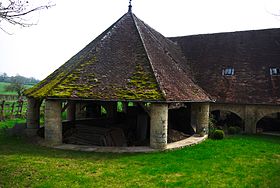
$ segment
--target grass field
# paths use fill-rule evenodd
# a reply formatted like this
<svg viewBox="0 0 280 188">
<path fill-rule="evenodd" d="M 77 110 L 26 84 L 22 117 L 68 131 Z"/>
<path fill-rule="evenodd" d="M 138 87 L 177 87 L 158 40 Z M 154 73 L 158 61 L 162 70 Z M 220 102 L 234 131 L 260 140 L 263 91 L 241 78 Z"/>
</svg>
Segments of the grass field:
<svg viewBox="0 0 280 188">
<path fill-rule="evenodd" d="M 0 82 L 0 94 L 11 95 L 17 95 L 16 92 L 5 91 L 5 87 L 8 85 L 10 85 L 8 84 L 10 83 Z"/>
<path fill-rule="evenodd" d="M 11 83 L 1 82 L 0 83 L 0 94 L 11 95 L 17 95 L 17 93 L 15 92 L 5 91 L 5 87 Z M 28 88 L 32 87 L 32 85 L 25 85 L 26 88 Z"/>
<path fill-rule="evenodd" d="M 5 103 L 4 110 L 4 115 L 5 119 L 9 119 L 13 117 L 11 114 L 12 104 L 15 103 L 15 106 L 13 114 L 14 116 L 16 113 L 18 108 L 17 97 L 14 99 L 7 98 L 9 99 L 3 98 L 0 99 L 1 104 L 4 99 Z M 11 83 L 1 82 L 0 83 L 0 95 L 13 95 L 17 96 L 17 93 L 15 92 L 5 91 L 5 87 Z M 27 105 L 26 101 L 24 101 L 21 115 L 24 117 L 27 109 Z M 25 85 L 25 88 L 29 88 L 33 86 L 31 85 Z M 15 119 L 15 121 L 20 121 L 17 119 Z M 1 126 L 1 121 L 0 123 L 0 128 Z M 23 121 L 22 119 L 21 121 Z"/>
<path fill-rule="evenodd" d="M 280 187 L 280 137 L 254 136 L 248 136 L 244 135 L 229 137 L 221 141 L 208 140 L 198 145 L 191 147 L 175 151 L 147 154 L 112 154 L 88 153 L 56 150 L 33 145 L 20 138 L 10 137 L 6 135 L 3 128 L 0 128 L 0 187 Z"/>
<path fill-rule="evenodd" d="M 12 127 L 16 123 L 20 123 L 25 122 L 25 119 L 15 119 L 0 122 L 0 188 L 21 187 L 271 187 L 280 188 L 280 137 L 273 137 L 256 135 L 254 136 L 246 135 L 232 136 L 220 141 L 208 140 L 198 145 L 191 147 L 175 151 L 146 154 L 127 154 L 91 153 L 67 151 L 56 150 L 39 146 L 29 143 L 21 138 L 8 136 L 4 130 L 8 127 Z M 6 84 L 0 83 L 0 93 L 2 93 L 1 89 Z"/>
</svg>

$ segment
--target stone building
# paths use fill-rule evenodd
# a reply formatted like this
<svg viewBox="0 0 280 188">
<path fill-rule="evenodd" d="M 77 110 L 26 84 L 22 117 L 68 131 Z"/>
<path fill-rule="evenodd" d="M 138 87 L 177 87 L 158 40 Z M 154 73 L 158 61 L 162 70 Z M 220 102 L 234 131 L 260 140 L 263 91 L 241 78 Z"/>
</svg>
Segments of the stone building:
<svg viewBox="0 0 280 188">
<path fill-rule="evenodd" d="M 271 113 L 280 112 L 280 61 L 280 29 L 213 34 L 166 38 L 158 32 L 139 19 L 132 13 L 130 8 L 128 12 L 72 58 L 41 82 L 24 93 L 28 99 L 27 128 L 30 135 L 35 133 L 39 128 L 39 114 L 41 103 L 45 100 L 45 119 L 44 132 L 45 140 L 51 145 L 60 144 L 63 140 L 61 112 L 67 108 L 67 120 L 72 123 L 84 117 L 93 118 L 101 117 L 101 108 L 107 109 L 107 119 L 117 119 L 117 102 L 122 103 L 124 116 L 129 116 L 129 108 L 128 104 L 132 102 L 138 109 L 135 116 L 137 129 L 143 132 L 142 126 L 149 130 L 143 137 L 149 137 L 149 146 L 158 149 L 166 149 L 168 129 L 173 120 L 173 125 L 179 117 L 188 117 L 178 129 L 182 129 L 186 127 L 193 130 L 190 132 L 200 134 L 208 131 L 209 112 L 217 110 L 225 110 L 236 113 L 245 123 L 245 133 L 256 133 L 256 123 L 264 116 Z"/>
<path fill-rule="evenodd" d="M 188 36 L 171 38 L 175 43 L 179 44 L 187 60 L 187 64 L 191 67 L 195 83 L 204 89 L 216 102 L 210 104 L 210 111 L 219 110 L 224 110 L 232 112 L 238 115 L 244 122 L 245 131 L 248 133 L 256 133 L 256 125 L 258 121 L 267 115 L 280 112 L 280 35 L 280 28 L 272 29 L 249 31 Z M 280 130 L 280 124 L 278 130 Z"/>
</svg>

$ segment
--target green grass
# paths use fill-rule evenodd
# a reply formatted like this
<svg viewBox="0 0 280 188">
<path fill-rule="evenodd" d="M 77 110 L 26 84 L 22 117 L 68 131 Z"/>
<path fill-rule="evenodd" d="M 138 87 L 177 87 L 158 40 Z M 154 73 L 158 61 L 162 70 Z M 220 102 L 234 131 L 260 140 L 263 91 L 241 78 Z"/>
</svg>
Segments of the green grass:
<svg viewBox="0 0 280 188">
<path fill-rule="evenodd" d="M 5 92 L 5 87 L 11 83 L 1 82 L 0 83 L 0 94 L 9 95 L 17 95 L 17 93 L 16 92 L 6 91 Z M 26 88 L 28 88 L 32 87 L 32 85 L 25 85 Z"/>
<path fill-rule="evenodd" d="M 6 91 L 5 92 L 5 87 L 11 83 L 0 82 L 0 94 L 11 95 L 17 95 L 17 93 L 16 92 Z"/>
<path fill-rule="evenodd" d="M 4 128 L 12 128 L 15 124 L 19 123 L 23 123 L 27 121 L 25 119 L 15 118 L 16 119 L 11 119 L 4 121 L 0 121 L 0 130 Z M 1 145 L 1 141 L 0 143 Z"/>
<path fill-rule="evenodd" d="M 90 153 L 55 150 L 30 144 L 20 138 L 10 137 L 5 134 L 4 129 L 0 129 L 0 187 L 280 187 L 280 137 L 256 136 L 232 136 L 220 141 L 208 140 L 198 145 L 175 151 L 146 154 L 122 154 Z"/>
</svg>

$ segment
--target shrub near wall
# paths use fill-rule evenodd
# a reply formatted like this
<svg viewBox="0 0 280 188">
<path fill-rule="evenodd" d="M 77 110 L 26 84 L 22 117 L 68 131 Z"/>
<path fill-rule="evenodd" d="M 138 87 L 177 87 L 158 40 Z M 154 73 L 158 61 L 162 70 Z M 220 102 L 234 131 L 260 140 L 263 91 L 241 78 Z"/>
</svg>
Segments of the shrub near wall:
<svg viewBox="0 0 280 188">
<path fill-rule="evenodd" d="M 228 134 L 232 135 L 235 134 L 236 134 L 236 130 L 235 127 L 232 126 L 228 128 Z"/>
<path fill-rule="evenodd" d="M 220 140 L 224 138 L 225 136 L 224 131 L 222 130 L 215 130 L 213 133 L 212 137 L 211 138 L 216 140 Z"/>
</svg>

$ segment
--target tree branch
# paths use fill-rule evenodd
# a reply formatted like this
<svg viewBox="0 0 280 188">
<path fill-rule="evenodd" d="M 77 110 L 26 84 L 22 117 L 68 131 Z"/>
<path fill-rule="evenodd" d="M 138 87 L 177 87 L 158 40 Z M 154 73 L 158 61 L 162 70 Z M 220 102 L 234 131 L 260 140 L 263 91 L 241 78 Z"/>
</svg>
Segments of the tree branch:
<svg viewBox="0 0 280 188">
<path fill-rule="evenodd" d="M 52 8 L 51 7 L 55 5 L 46 5 L 44 6 L 40 6 L 25 12 L 17 14 L 9 15 L 6 16 L 9 17 L 20 17 L 28 14 L 32 12 L 44 9 Z"/>
<path fill-rule="evenodd" d="M 22 27 L 29 27 L 36 24 L 28 22 L 25 18 L 25 16 L 30 14 L 33 12 L 39 11 L 44 9 L 48 9 L 56 5 L 49 2 L 47 5 L 42 5 L 35 7 L 31 7 L 28 1 L 26 0 L 10 0 L 6 1 L 6 4 L 3 3 L 4 0 L 0 0 L 0 29 L 7 33 L 9 33 L 4 29 L 3 28 L 2 21 L 5 21 L 10 24 L 14 25 L 18 25 Z"/>
</svg>

